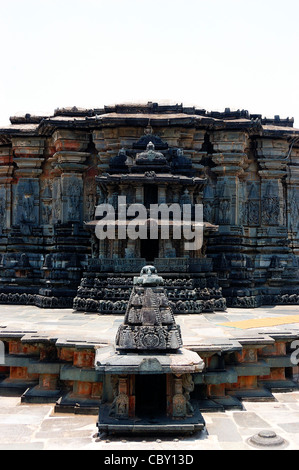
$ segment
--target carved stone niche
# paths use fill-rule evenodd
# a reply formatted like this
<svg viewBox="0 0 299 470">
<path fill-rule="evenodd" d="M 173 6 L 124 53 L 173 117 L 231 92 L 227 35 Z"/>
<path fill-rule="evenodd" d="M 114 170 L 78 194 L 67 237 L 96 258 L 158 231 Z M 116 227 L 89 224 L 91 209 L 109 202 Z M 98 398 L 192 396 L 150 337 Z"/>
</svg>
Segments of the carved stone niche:
<svg viewBox="0 0 299 470">
<path fill-rule="evenodd" d="M 128 379 L 126 378 L 119 378 L 119 382 L 118 389 L 119 393 L 117 397 L 116 396 L 115 413 L 116 417 L 121 418 L 128 418 L 129 416 L 129 407 L 128 386 Z"/>
<path fill-rule="evenodd" d="M 174 381 L 174 386 L 173 407 L 173 417 L 176 418 L 182 418 L 186 416 L 187 412 L 186 398 L 183 394 L 183 391 L 182 378 L 175 378 Z"/>
</svg>

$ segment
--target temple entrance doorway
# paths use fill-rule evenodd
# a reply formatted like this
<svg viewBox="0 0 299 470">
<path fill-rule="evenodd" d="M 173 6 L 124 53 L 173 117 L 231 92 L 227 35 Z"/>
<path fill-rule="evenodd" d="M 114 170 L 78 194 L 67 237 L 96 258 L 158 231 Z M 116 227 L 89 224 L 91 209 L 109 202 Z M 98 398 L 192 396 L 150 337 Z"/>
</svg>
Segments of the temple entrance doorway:
<svg viewBox="0 0 299 470">
<path fill-rule="evenodd" d="M 166 374 L 156 374 L 154 375 L 151 374 L 147 375 L 135 375 L 135 396 L 136 400 L 135 411 L 136 416 L 141 417 L 152 418 L 163 415 L 166 416 Z"/>
<path fill-rule="evenodd" d="M 159 258 L 159 240 L 157 239 L 150 239 L 148 233 L 148 239 L 141 239 L 140 242 L 140 252 L 141 258 L 143 258 L 148 262 L 153 262 L 155 258 Z"/>
<path fill-rule="evenodd" d="M 157 204 L 158 202 L 158 186 L 153 184 L 144 184 L 144 204 L 147 209 L 150 209 L 150 205 L 153 204 Z"/>
</svg>

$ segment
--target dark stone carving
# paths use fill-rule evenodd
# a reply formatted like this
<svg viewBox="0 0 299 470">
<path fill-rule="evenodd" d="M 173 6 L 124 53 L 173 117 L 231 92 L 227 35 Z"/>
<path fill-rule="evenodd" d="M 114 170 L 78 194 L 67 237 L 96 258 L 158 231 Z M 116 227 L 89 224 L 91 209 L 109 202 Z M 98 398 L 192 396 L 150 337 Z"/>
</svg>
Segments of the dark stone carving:
<svg viewBox="0 0 299 470">
<path fill-rule="evenodd" d="M 121 350 L 175 350 L 180 348 L 182 344 L 180 328 L 176 325 L 172 311 L 162 285 L 164 280 L 157 273 L 156 267 L 150 266 L 145 266 L 141 271 L 140 276 L 134 278 L 134 286 L 129 301 L 124 321 L 117 332 L 116 343 L 117 348 Z"/>
<path fill-rule="evenodd" d="M 168 149 L 168 145 L 167 143 L 162 141 L 160 137 L 151 133 L 146 133 L 146 135 L 142 136 L 138 141 L 133 144 L 133 148 L 142 150 L 145 149 L 150 142 L 154 145 L 156 150 L 166 150 Z"/>
<path fill-rule="evenodd" d="M 2 188 L 0 188 L 0 235 L 2 232 L 6 227 L 6 197 L 5 190 Z"/>
<path fill-rule="evenodd" d="M 296 231 L 297 231 L 297 239 L 299 235 L 299 219 L 298 215 L 299 211 L 299 191 L 294 188 L 291 192 L 290 197 L 290 224 L 291 230 Z"/>
<path fill-rule="evenodd" d="M 182 377 L 182 382 L 183 392 L 186 402 L 186 414 L 190 416 L 192 416 L 194 412 L 194 409 L 190 401 L 190 393 L 192 393 L 193 392 L 195 387 L 193 379 L 191 374 L 184 374 Z"/>
<path fill-rule="evenodd" d="M 127 167 L 126 166 L 127 156 L 126 151 L 125 149 L 121 149 L 118 154 L 118 155 L 112 158 L 111 159 L 109 165 L 111 170 L 113 170 L 113 172 L 121 172 L 126 171 Z"/>
<path fill-rule="evenodd" d="M 247 221 L 248 225 L 252 226 L 259 225 L 259 219 L 260 215 L 259 212 L 260 210 L 259 197 L 255 183 L 252 183 L 248 196 L 247 215 Z"/>
<path fill-rule="evenodd" d="M 80 221 L 80 209 L 81 191 L 81 187 L 78 180 L 76 178 L 72 178 L 69 183 L 68 188 L 68 198 L 69 202 L 68 209 L 68 219 L 71 221 Z"/>
</svg>

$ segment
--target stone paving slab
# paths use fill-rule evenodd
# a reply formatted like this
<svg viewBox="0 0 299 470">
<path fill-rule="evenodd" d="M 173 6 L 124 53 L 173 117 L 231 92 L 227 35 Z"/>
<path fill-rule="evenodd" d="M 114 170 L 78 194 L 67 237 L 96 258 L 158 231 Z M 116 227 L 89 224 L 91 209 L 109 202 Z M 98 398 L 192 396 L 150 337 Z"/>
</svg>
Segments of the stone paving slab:
<svg viewBox="0 0 299 470">
<path fill-rule="evenodd" d="M 294 413 L 292 407 L 296 404 L 299 408 L 299 391 L 290 393 L 275 394 L 276 402 L 256 403 L 244 402 L 244 411 L 228 411 L 220 413 L 202 413 L 206 423 L 206 429 L 191 436 L 174 436 L 170 437 L 162 436 L 141 437 L 135 436 L 105 436 L 100 440 L 97 435 L 96 416 L 86 416 L 71 414 L 55 414 L 53 405 L 22 405 L 19 397 L 0 397 L 0 450 L 101 450 L 109 454 L 113 451 L 132 451 L 136 450 L 159 451 L 171 451 L 182 450 L 192 452 L 198 450 L 255 450 L 247 444 L 247 439 L 262 430 L 272 430 L 288 441 L 287 450 L 299 450 L 299 412 Z"/>
<path fill-rule="evenodd" d="M 278 323 L 283 315 L 288 317 L 299 314 L 299 306 L 286 306 L 263 307 L 250 310 L 229 308 L 223 313 L 193 315 L 176 315 L 176 321 L 181 327 L 184 345 L 191 344 L 195 342 L 213 341 L 213 339 L 232 339 L 242 336 L 253 336 L 265 332 L 284 332 L 291 331 L 299 334 L 299 323 L 293 323 L 274 326 L 276 317 Z M 75 312 L 71 309 L 42 309 L 32 306 L 20 306 L 0 305 L 0 324 L 2 328 L 11 331 L 35 331 L 60 337 L 73 337 L 90 338 L 102 342 L 113 342 L 119 325 L 123 320 L 123 315 L 100 315 Z M 271 326 L 244 330 L 240 328 L 230 328 L 229 323 L 251 319 L 271 318 Z M 223 319 L 227 319 L 228 325 L 223 325 Z"/>
</svg>

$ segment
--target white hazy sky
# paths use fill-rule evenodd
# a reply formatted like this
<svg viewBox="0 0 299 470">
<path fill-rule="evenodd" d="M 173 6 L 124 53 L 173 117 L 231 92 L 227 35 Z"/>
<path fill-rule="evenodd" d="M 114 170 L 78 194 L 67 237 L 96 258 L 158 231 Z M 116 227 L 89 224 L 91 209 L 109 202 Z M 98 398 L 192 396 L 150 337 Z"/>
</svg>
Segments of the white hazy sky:
<svg viewBox="0 0 299 470">
<path fill-rule="evenodd" d="M 0 0 L 0 38 L 1 42 L 0 77 L 0 125 L 9 124 L 9 117 L 16 114 L 52 114 L 56 108 L 71 106 L 94 108 L 107 104 L 128 102 L 167 101 L 197 106 L 208 110 L 243 109 L 269 117 L 276 115 L 295 118 L 295 126 L 299 128 L 299 0 L 64 0 Z"/>
</svg>

